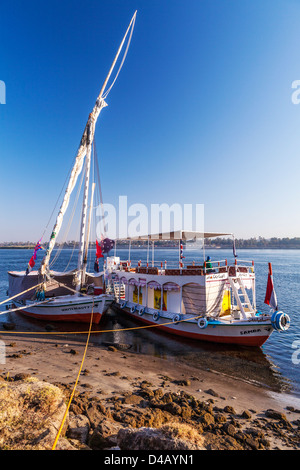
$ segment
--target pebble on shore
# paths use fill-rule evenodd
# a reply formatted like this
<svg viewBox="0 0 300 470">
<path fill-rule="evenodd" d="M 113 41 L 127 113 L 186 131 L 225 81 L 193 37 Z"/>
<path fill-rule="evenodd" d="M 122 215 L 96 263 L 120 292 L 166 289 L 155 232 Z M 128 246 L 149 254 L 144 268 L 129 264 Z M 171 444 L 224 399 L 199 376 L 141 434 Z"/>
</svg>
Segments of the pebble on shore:
<svg viewBox="0 0 300 470">
<path fill-rule="evenodd" d="M 202 401 L 186 391 L 172 392 L 157 388 L 147 381 L 140 381 L 135 387 L 135 391 L 100 399 L 85 392 L 75 394 L 69 412 L 67 424 L 59 441 L 59 449 L 87 449 L 96 450 L 109 449 L 115 446 L 122 450 L 264 450 L 278 447 L 274 443 L 280 440 L 291 449 L 300 449 L 300 419 L 292 424 L 283 413 L 270 409 L 266 410 L 263 417 L 252 418 L 252 413 L 245 409 L 240 415 L 230 406 L 219 407 L 215 405 L 213 399 Z M 48 449 L 53 441 L 65 408 L 65 403 L 71 392 L 71 386 L 64 384 L 50 384 L 24 374 L 17 374 L 13 377 L 1 377 L 0 386 L 0 449 Z"/>
</svg>

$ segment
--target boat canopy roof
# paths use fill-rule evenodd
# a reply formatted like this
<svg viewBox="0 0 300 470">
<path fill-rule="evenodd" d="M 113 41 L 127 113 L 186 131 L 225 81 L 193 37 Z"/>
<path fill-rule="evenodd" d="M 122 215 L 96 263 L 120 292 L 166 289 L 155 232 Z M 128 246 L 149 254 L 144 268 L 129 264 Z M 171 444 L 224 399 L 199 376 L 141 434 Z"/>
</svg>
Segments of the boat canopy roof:
<svg viewBox="0 0 300 470">
<path fill-rule="evenodd" d="M 200 239 L 207 238 L 211 238 L 229 235 L 232 236 L 234 235 L 231 233 L 206 232 L 178 230 L 175 230 L 177 231 L 163 232 L 165 233 L 148 234 L 141 236 L 127 237 L 127 240 L 141 240 L 139 241 L 148 240 L 191 240 L 199 238 Z"/>
</svg>

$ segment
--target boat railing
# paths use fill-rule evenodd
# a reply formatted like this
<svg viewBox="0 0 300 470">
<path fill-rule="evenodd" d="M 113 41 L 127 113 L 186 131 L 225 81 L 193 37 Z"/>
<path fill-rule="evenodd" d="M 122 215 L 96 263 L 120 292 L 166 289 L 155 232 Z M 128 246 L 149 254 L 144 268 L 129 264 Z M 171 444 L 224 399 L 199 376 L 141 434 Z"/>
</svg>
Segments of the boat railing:
<svg viewBox="0 0 300 470">
<path fill-rule="evenodd" d="M 254 273 L 254 261 L 246 260 L 239 260 L 239 263 L 236 258 L 235 261 L 233 265 L 228 266 L 228 275 L 231 277 L 235 277 L 240 273 Z"/>
<path fill-rule="evenodd" d="M 137 273 L 141 274 L 164 275 L 204 275 L 214 273 L 224 273 L 228 272 L 229 276 L 235 276 L 239 273 L 245 273 L 254 272 L 254 262 L 247 260 L 239 260 L 239 264 L 236 259 L 234 264 L 229 265 L 226 258 L 225 260 L 210 261 L 209 266 L 207 262 L 202 263 L 204 264 L 193 262 L 184 264 L 182 261 L 169 261 L 145 263 L 146 262 L 132 260 L 120 261 L 118 268 L 120 271 Z"/>
</svg>

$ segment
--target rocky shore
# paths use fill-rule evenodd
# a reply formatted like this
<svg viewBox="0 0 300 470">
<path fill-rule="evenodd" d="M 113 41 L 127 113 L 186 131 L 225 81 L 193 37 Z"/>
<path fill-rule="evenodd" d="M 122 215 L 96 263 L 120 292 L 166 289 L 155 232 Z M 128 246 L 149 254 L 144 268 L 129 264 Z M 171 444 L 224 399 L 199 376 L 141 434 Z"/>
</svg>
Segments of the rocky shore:
<svg viewBox="0 0 300 470">
<path fill-rule="evenodd" d="M 129 346 L 116 343 L 99 346 L 91 343 L 62 434 L 57 445 L 57 449 L 80 450 L 182 450 L 300 450 L 300 410 L 288 401 L 278 400 L 260 387 L 218 374 L 210 370 L 198 370 L 190 364 L 171 363 L 165 360 L 141 355 L 131 351 Z M 0 337 L 6 344 L 6 363 L 1 365 L 0 394 L 0 449 L 51 449 L 80 366 L 84 345 L 70 339 L 55 337 L 18 337 L 12 333 Z"/>
</svg>

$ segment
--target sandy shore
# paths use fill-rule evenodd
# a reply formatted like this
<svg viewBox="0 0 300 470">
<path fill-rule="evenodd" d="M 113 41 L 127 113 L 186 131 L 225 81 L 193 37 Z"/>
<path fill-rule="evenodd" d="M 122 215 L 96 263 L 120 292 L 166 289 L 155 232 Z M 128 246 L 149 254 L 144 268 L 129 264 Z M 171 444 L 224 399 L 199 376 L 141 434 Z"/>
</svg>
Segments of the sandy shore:
<svg viewBox="0 0 300 470">
<path fill-rule="evenodd" d="M 125 345 L 94 344 L 91 336 L 77 389 L 77 393 L 86 392 L 105 400 L 129 392 L 136 393 L 138 385 L 141 381 L 147 381 L 157 388 L 162 388 L 164 392 L 173 392 L 177 393 L 183 390 L 192 395 L 198 400 L 209 400 L 217 407 L 231 406 L 239 416 L 246 410 L 254 417 L 264 419 L 265 411 L 271 409 L 285 414 L 289 422 L 299 421 L 300 416 L 299 412 L 300 404 L 288 395 L 276 395 L 260 387 L 211 370 L 200 370 L 191 364 L 170 361 L 160 358 L 151 357 L 133 352 Z M 73 336 L 47 335 L 19 335 L 13 332 L 1 332 L 0 337 L 5 345 L 5 363 L 0 365 L 1 375 L 29 374 L 39 379 L 52 383 L 60 383 L 73 386 L 75 382 L 83 357 L 85 343 L 77 341 Z M 285 449 L 290 448 L 285 439 L 281 440 L 273 436 L 272 441 L 274 448 Z"/>
<path fill-rule="evenodd" d="M 258 386 L 244 382 L 212 370 L 201 370 L 185 363 L 173 362 L 164 359 L 151 357 L 132 352 L 123 345 L 94 345 L 91 338 L 82 370 L 89 370 L 82 374 L 78 386 L 82 390 L 88 387 L 91 393 L 110 396 L 120 392 L 132 389 L 132 380 L 146 380 L 159 387 L 163 381 L 162 377 L 167 376 L 175 381 L 190 380 L 188 391 L 200 399 L 209 397 L 205 390 L 213 389 L 220 397 L 214 399 L 219 402 L 226 400 L 226 404 L 242 409 L 252 408 L 258 411 L 268 408 L 276 407 L 279 411 L 286 412 L 286 406 L 295 406 L 295 400 L 288 395 L 276 395 Z M 29 373 L 42 380 L 70 384 L 74 383 L 82 360 L 85 344 L 72 339 L 72 337 L 25 335 L 21 337 L 12 333 L 6 334 L 0 334 L 0 338 L 6 343 L 6 363 L 1 365 L 0 369 L 4 374 Z M 170 381 L 169 385 L 173 391 L 178 391 L 178 387 Z M 283 397 L 290 402 L 283 403 Z"/>
</svg>

